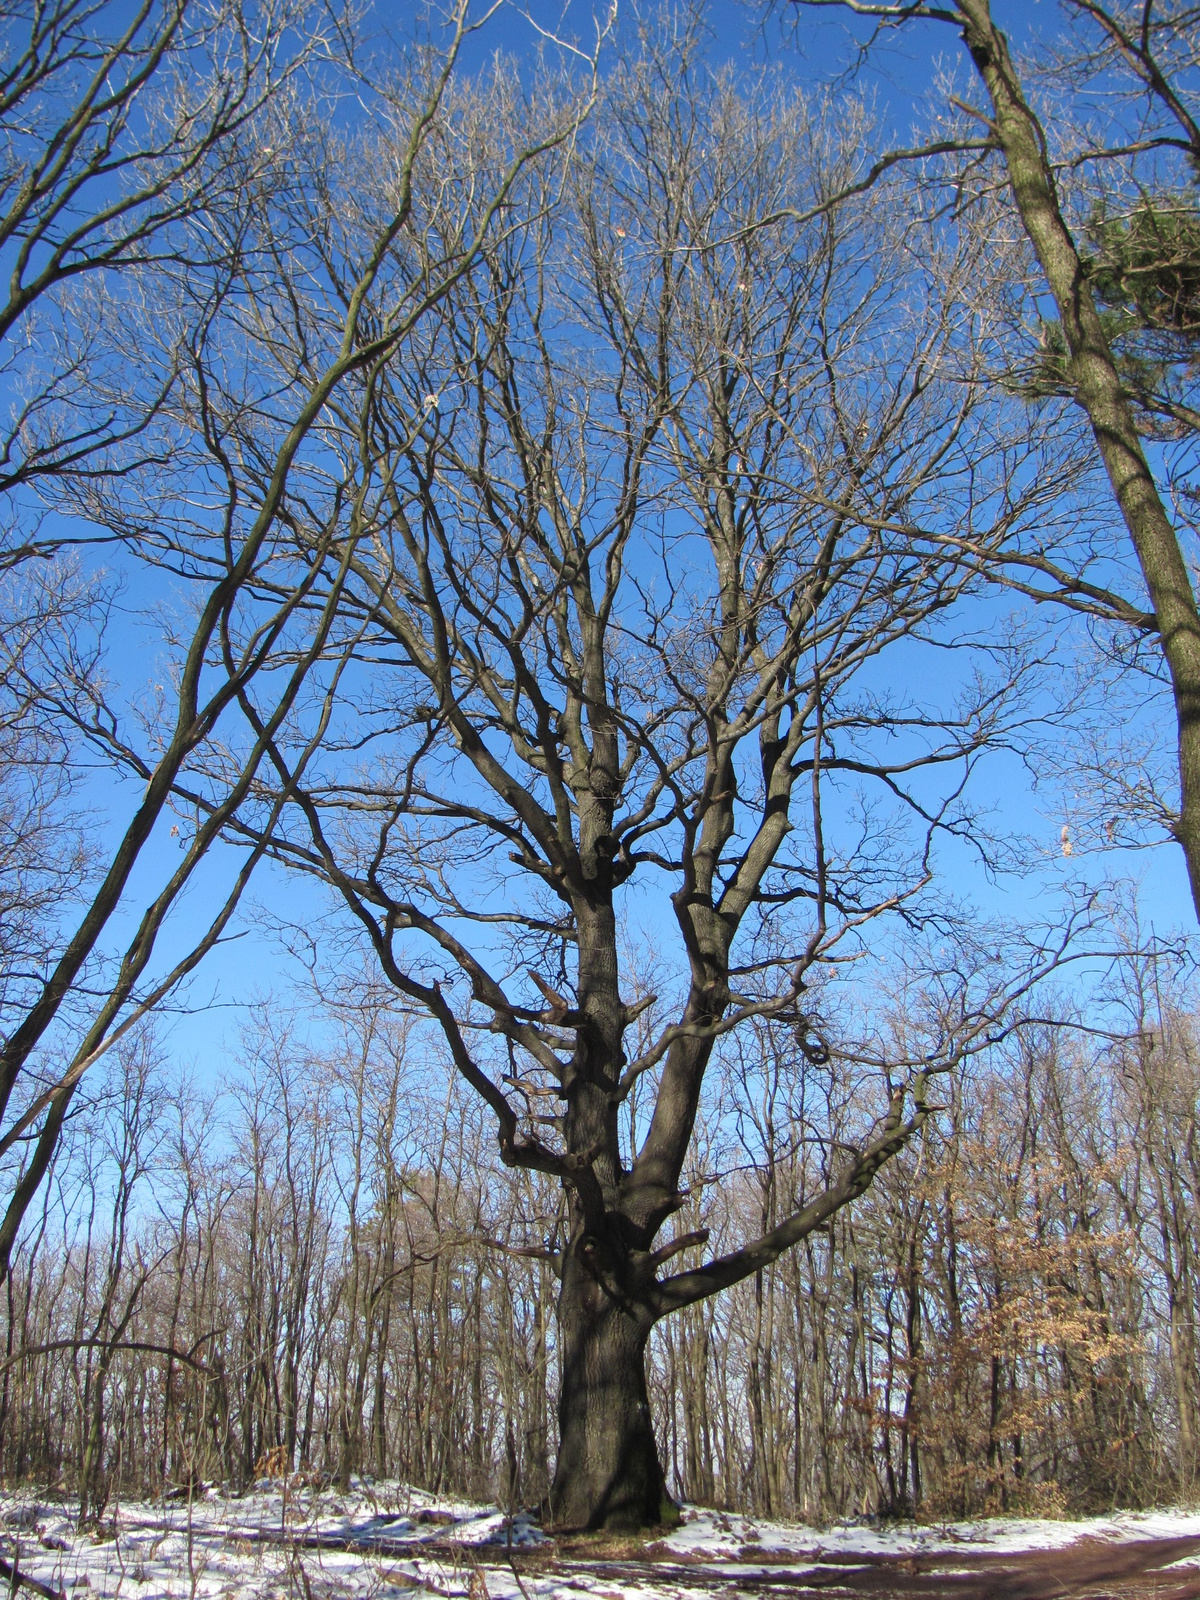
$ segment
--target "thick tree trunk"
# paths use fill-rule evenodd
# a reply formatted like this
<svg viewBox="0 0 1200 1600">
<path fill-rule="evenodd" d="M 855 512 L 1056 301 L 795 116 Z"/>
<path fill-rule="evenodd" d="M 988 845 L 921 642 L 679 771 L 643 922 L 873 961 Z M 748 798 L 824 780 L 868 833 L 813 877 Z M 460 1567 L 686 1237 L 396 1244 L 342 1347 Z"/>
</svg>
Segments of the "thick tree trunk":
<svg viewBox="0 0 1200 1600">
<path fill-rule="evenodd" d="M 632 1531 L 673 1519 L 675 1508 L 666 1490 L 651 1419 L 645 1371 L 645 1349 L 653 1319 L 648 1309 L 612 1292 L 589 1264 L 587 1246 L 567 1252 L 558 1309 L 562 1372 L 559 1412 L 559 1453 L 548 1505 L 553 1521 L 561 1527 Z"/>
</svg>

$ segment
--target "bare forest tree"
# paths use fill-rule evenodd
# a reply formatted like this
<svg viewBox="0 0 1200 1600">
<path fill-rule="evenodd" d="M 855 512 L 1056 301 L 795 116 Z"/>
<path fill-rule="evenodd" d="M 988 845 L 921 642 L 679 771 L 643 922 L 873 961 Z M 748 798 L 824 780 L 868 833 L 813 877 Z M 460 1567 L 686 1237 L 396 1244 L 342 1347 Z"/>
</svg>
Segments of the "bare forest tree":
<svg viewBox="0 0 1200 1600">
<path fill-rule="evenodd" d="M 1122 789 L 1137 802 L 1108 819 L 1106 843 L 1135 839 L 1148 816 L 1165 826 L 1184 851 L 1193 904 L 1200 914 L 1200 615 L 1190 569 L 1188 491 L 1177 494 L 1179 474 L 1147 452 L 1145 434 L 1194 434 L 1198 413 L 1188 399 L 1196 326 L 1193 286 L 1199 254 L 1193 187 L 1200 142 L 1196 95 L 1200 45 L 1191 8 L 1172 4 L 1104 5 L 1092 0 L 1064 0 L 1065 38 L 1041 42 L 1042 56 L 1020 67 L 986 0 L 964 0 L 951 6 L 874 4 L 869 0 L 803 0 L 871 18 L 877 31 L 929 20 L 958 30 L 988 98 L 983 108 L 952 99 L 960 138 L 964 116 L 1002 161 L 1013 205 L 1058 316 L 1047 323 L 1032 392 L 1066 392 L 1080 408 L 1136 562 L 1141 584 L 1123 585 L 1110 562 L 1093 549 L 1075 563 L 1051 539 L 1014 550 L 1017 583 L 1035 596 L 1117 625 L 1124 638 L 1115 653 L 1142 666 L 1148 640 L 1174 705 L 1178 779 L 1165 803 L 1115 775 L 1104 784 L 1107 802 Z M 1088 107 L 1096 91 L 1114 108 L 1107 127 L 1098 129 Z M 968 192 L 988 192 L 985 166 L 974 153 Z M 977 153 L 978 137 L 961 144 Z"/>
<path fill-rule="evenodd" d="M 402 349 L 455 281 L 471 267 L 520 169 L 568 136 L 588 96 L 566 96 L 484 193 L 439 187 L 430 147 L 452 135 L 443 117 L 444 95 L 475 22 L 466 2 L 455 6 L 442 44 L 372 61 L 331 13 L 194 5 L 14 7 L 9 34 L 6 246 L 13 252 L 7 336 L 35 312 L 42 318 L 38 360 L 12 355 L 15 412 L 7 457 L 12 521 L 4 672 L 6 887 L 20 937 L 4 973 L 4 1040 L 0 1055 L 0 1154 L 6 1161 L 0 1278 L 29 1205 L 49 1171 L 73 1096 L 84 1071 L 186 978 L 226 932 L 260 852 L 252 852 L 215 896 L 217 910 L 157 960 L 158 937 L 211 847 L 246 799 L 264 754 L 326 656 L 340 593 L 280 529 L 286 487 L 356 369 Z M 95 540 L 116 485 L 124 499 L 124 517 L 102 531 L 140 563 L 161 623 L 176 607 L 161 585 L 185 580 L 184 614 L 166 632 L 149 701 L 114 690 L 102 624 L 110 590 L 40 566 L 63 542 Z M 303 360 L 262 388 L 254 347 L 275 344 L 288 288 L 275 269 L 286 254 L 325 284 L 324 322 Z M 72 773 L 97 759 L 138 792 L 103 844 L 62 848 Z M 340 256 L 324 185 L 336 160 L 362 216 L 353 251 Z M 354 145 L 333 134 L 333 106 L 348 91 L 370 104 L 374 126 Z M 182 853 L 165 854 L 172 806 L 202 781 L 204 797 L 169 828 Z M 266 474 L 256 491 L 236 467 L 242 448 Z M 201 509 L 202 535 L 176 515 L 179 504 Z M 202 751 L 217 751 L 201 777 L 187 778 Z M 247 596 L 273 595 L 249 620 Z M 423 189 L 421 226 L 413 228 L 416 190 Z"/>
<path fill-rule="evenodd" d="M 760 1023 L 787 1030 L 790 1072 L 802 1076 L 827 1060 L 821 979 L 865 950 L 871 928 L 936 926 L 951 938 L 953 907 L 933 888 L 933 850 L 942 835 L 986 847 L 965 793 L 976 760 L 1028 714 L 1030 666 L 1017 639 L 996 641 L 985 670 L 936 670 L 939 698 L 927 664 L 956 661 L 975 575 L 954 542 L 969 537 L 1001 548 L 1025 519 L 1041 515 L 1075 481 L 1070 453 L 1051 459 L 1028 436 L 1027 413 L 987 383 L 981 350 L 945 290 L 977 270 L 968 245 L 934 259 L 881 192 L 837 208 L 825 202 L 854 185 L 866 123 L 709 76 L 686 28 L 652 42 L 615 71 L 603 106 L 580 133 L 566 176 L 551 166 L 525 168 L 478 271 L 459 276 L 399 360 L 391 346 L 358 363 L 336 411 L 321 463 L 284 491 L 280 516 L 309 565 L 313 606 L 338 597 L 344 665 L 312 722 L 270 728 L 247 708 L 277 781 L 260 790 L 257 826 L 243 809 L 228 825 L 268 852 L 335 889 L 394 990 L 435 1019 L 461 1078 L 489 1109 L 503 1161 L 561 1184 L 568 1220 L 559 1236 L 518 1240 L 554 1268 L 561 1382 L 552 1514 L 567 1526 L 637 1526 L 658 1521 L 671 1505 L 652 1427 L 644 1356 L 654 1326 L 766 1268 L 827 1224 L 922 1127 L 931 1075 L 949 1070 L 995 1026 L 1011 1000 L 1056 954 L 1031 939 L 1019 972 L 983 940 L 928 986 L 923 1028 L 863 1067 L 880 1092 L 878 1114 L 842 1158 L 748 1238 L 684 1270 L 662 1270 L 708 1241 L 704 1227 L 659 1235 L 688 1205 L 686 1174 L 709 1067 L 718 1041 Z M 525 145 L 528 108 L 514 88 L 462 104 L 470 136 L 442 147 L 443 184 L 492 195 L 504 179 L 494 151 Z M 303 367 L 324 336 L 323 307 L 298 272 L 271 351 L 286 373 Z M 272 482 L 270 462 L 241 447 L 231 479 L 256 501 Z M 336 212 L 350 250 L 364 219 L 353 202 Z M 639 983 L 640 946 L 663 972 L 653 988 Z M 755 227 L 764 212 L 805 215 Z"/>
<path fill-rule="evenodd" d="M 3 1470 L 73 1478 L 85 1522 L 123 1491 L 313 1469 L 542 1502 L 560 1526 L 626 1528 L 660 1523 L 680 1495 L 808 1513 L 1113 1503 L 1196 1481 L 1195 1048 L 1186 1004 L 1166 1008 L 1134 956 L 1107 1053 L 1020 1009 L 1095 910 L 1070 904 L 1057 927 L 992 928 L 951 893 L 942 860 L 1007 861 L 978 804 L 980 764 L 1044 726 L 1051 646 L 995 612 L 995 578 L 1161 640 L 1179 711 L 1182 840 L 1200 897 L 1197 605 L 1138 427 L 1191 425 L 1170 382 L 1135 386 L 1055 195 L 1052 157 L 987 8 L 857 7 L 892 23 L 927 16 L 961 25 L 993 100 L 984 138 L 953 132 L 929 151 L 1005 157 L 1017 204 L 1060 310 L 1033 382 L 998 364 L 1026 266 L 1010 249 L 1014 297 L 979 290 L 1001 257 L 973 174 L 955 211 L 897 152 L 873 162 L 866 112 L 708 67 L 697 12 L 659 18 L 598 74 L 607 33 L 538 62 L 460 70 L 491 10 L 457 0 L 429 44 L 366 39 L 348 15 L 184 1 L 132 11 L 66 4 L 12 13 L 0 246 L 13 269 L 0 335 L 9 384 L 0 668 L 0 1275 L 8 1316 L 0 1389 Z M 229 933 L 248 882 L 263 864 L 304 888 L 287 933 L 309 959 L 341 1044 L 308 1045 L 270 1006 L 244 1042 L 242 1072 L 220 1091 L 167 1083 L 148 1020 Z M 1057 557 L 1085 518 L 1097 446 L 1141 563 L 1151 608 Z M 1126 73 L 1182 128 L 1187 110 L 1147 33 L 1136 46 L 1116 15 L 1081 6 L 1106 43 L 1088 71 Z M 150 693 L 122 677 L 109 610 L 150 610 L 163 640 Z M 97 761 L 128 811 L 96 828 Z M 207 911 L 189 927 L 182 902 L 205 865 Z M 1052 430 L 1069 394 L 1093 428 Z"/>
<path fill-rule="evenodd" d="M 298 1498 L 311 1483 L 365 1473 L 382 1500 L 404 1505 L 405 1486 L 496 1499 L 506 1509 L 539 1502 L 549 1489 L 560 1348 L 553 1311 L 559 1285 L 545 1259 L 488 1244 L 564 1228 L 558 1184 L 497 1159 L 487 1109 L 455 1072 L 433 1030 L 395 1013 L 382 990 L 361 980 L 325 1004 L 319 1046 L 278 999 L 244 1039 L 229 1082 L 200 1093 L 144 1032 L 105 1058 L 6 1282 L 0 1384 L 0 1464 L 7 1479 L 79 1493 L 87 1521 L 103 1517 L 118 1499 L 285 1478 Z M 671 1493 L 696 1503 L 817 1520 L 868 1512 L 929 1516 L 1098 1510 L 1190 1494 L 1195 1484 L 1198 1124 L 1196 1019 L 1167 964 L 1129 960 L 1110 1000 L 1111 1044 L 1072 1031 L 1070 1012 L 982 1053 L 956 1080 L 946 1107 L 861 1198 L 768 1267 L 658 1323 L 648 1346 L 647 1385 Z M 801 1080 L 759 1025 L 756 1048 L 721 1045 L 707 1089 L 706 1136 L 693 1146 L 682 1223 L 727 1249 L 828 1182 L 845 1144 L 860 1140 L 876 1116 L 873 1088 L 839 1055 Z M 882 1035 L 903 1026 L 904 1008 L 870 1019 Z"/>
</svg>

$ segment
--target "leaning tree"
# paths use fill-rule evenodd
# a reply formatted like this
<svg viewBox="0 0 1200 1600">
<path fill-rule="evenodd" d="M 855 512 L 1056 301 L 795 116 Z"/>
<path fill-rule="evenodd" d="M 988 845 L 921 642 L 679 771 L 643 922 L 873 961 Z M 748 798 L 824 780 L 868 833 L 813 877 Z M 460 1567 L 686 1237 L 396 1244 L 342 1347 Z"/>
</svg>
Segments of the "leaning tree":
<svg viewBox="0 0 1200 1600">
<path fill-rule="evenodd" d="M 973 765 L 1028 708 L 1021 641 L 994 637 L 986 662 L 968 625 L 973 570 L 958 559 L 963 539 L 1001 544 L 1060 493 L 1075 464 L 1039 459 L 1024 440 L 1027 417 L 984 384 L 977 338 L 952 309 L 974 259 L 949 247 L 936 260 L 893 189 L 833 204 L 856 185 L 866 122 L 710 77 L 686 40 L 653 45 L 614 73 L 603 107 L 560 161 L 527 170 L 483 256 L 403 348 L 362 366 L 301 494 L 290 485 L 280 526 L 342 589 L 337 658 L 303 717 L 264 735 L 277 782 L 259 795 L 265 813 L 287 801 L 267 847 L 331 888 L 395 989 L 437 1026 L 456 1069 L 492 1111 L 502 1159 L 561 1182 L 564 1224 L 554 1240 L 508 1242 L 549 1253 L 559 1276 L 560 1438 L 549 1509 L 564 1526 L 656 1524 L 669 1504 L 649 1411 L 643 1354 L 656 1321 L 765 1267 L 859 1194 L 927 1116 L 929 1074 L 949 1067 L 1001 1005 L 987 962 L 932 991 L 926 1043 L 879 1063 L 879 1120 L 794 1215 L 729 1255 L 680 1266 L 706 1236 L 670 1230 L 709 1072 L 734 1029 L 785 1029 L 794 1071 L 818 1071 L 834 1044 L 816 1003 L 822 975 L 863 955 L 873 928 L 951 927 L 950 898 L 932 887 L 938 837 L 982 838 L 969 804 Z M 455 104 L 437 167 L 438 184 L 494 192 L 491 163 L 556 84 L 524 90 L 505 78 Z M 305 284 L 296 284 L 281 356 L 306 358 Z M 652 995 L 637 987 L 645 950 L 668 975 Z M 236 824 L 259 848 L 267 836 L 242 810 Z M 346 212 L 339 249 L 362 219 Z"/>
<path fill-rule="evenodd" d="M 1102 780 L 1100 803 L 1107 812 L 1115 790 L 1120 808 L 1107 824 L 1107 843 L 1138 832 L 1147 814 L 1176 840 L 1184 855 L 1193 905 L 1200 916 L 1200 613 L 1193 573 L 1192 452 L 1173 468 L 1145 443 L 1149 435 L 1187 440 L 1200 422 L 1193 401 L 1197 232 L 1194 186 L 1200 143 L 1197 85 L 1200 39 L 1195 8 L 1172 0 L 1061 0 L 1061 37 L 1032 41 L 1029 53 L 1014 48 L 989 0 L 954 0 L 948 4 L 879 0 L 797 0 L 797 6 L 832 6 L 870 20 L 870 42 L 891 29 L 933 22 L 958 33 L 984 95 L 980 105 L 949 96 L 960 135 L 963 117 L 975 136 L 960 142 L 976 162 L 981 143 L 998 157 L 1012 207 L 1036 264 L 1039 287 L 1017 280 L 1040 316 L 1042 287 L 1057 316 L 1047 322 L 1031 391 L 1069 394 L 1085 420 L 1113 511 L 1126 532 L 1140 583 L 1088 550 L 1081 561 L 1036 541 L 995 570 L 1004 582 L 1013 575 L 1035 595 L 1118 626 L 1121 662 L 1139 658 L 1170 690 L 1175 719 L 1176 793 L 1165 799 L 1143 771 L 1127 777 L 1123 750 Z M 951 176 L 957 204 L 995 197 L 992 170 L 984 163 L 964 183 L 961 169 Z M 948 153 L 955 140 L 943 138 L 927 149 Z"/>
<path fill-rule="evenodd" d="M 252 796 L 259 766 L 336 652 L 341 580 L 327 581 L 346 550 L 338 520 L 300 550 L 277 537 L 293 479 L 299 496 L 357 374 L 404 347 L 476 259 L 521 170 L 568 139 L 589 108 L 591 79 L 559 98 L 523 144 L 508 143 L 489 189 L 438 182 L 443 102 L 467 44 L 492 11 L 455 0 L 432 44 L 399 41 L 370 53 L 343 20 L 279 3 L 93 5 L 14 5 L 5 27 L 0 120 L 5 132 L 0 250 L 9 249 L 11 305 L 0 313 L 0 364 L 19 400 L 11 435 L 0 433 L 0 779 L 0 1283 L 87 1070 L 193 974 L 230 930 L 261 849 L 242 858 L 201 912 L 185 903 L 228 825 Z M 113 584 L 56 572 L 63 545 L 99 542 L 161 629 L 150 670 L 164 683 L 132 686 L 112 664 L 129 642 L 104 633 Z M 99 765 L 123 781 L 108 831 L 78 816 L 97 794 L 82 775 Z M 274 363 L 287 341 L 294 278 L 307 292 L 304 356 Z M 324 186 L 337 182 L 339 208 L 357 208 L 353 249 L 330 259 L 342 214 L 331 215 Z M 14 329 L 39 316 L 40 357 L 28 386 Z M 349 144 L 337 132 L 338 106 L 350 95 L 370 125 Z M 426 222 L 437 218 L 436 251 L 410 231 L 418 183 Z M 93 321 L 67 289 L 91 283 Z"/>
</svg>

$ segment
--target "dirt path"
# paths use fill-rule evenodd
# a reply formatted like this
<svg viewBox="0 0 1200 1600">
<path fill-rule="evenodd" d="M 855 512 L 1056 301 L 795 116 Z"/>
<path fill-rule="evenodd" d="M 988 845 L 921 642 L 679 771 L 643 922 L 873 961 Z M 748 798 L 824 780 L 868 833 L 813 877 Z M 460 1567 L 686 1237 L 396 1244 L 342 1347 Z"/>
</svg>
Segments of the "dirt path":
<svg viewBox="0 0 1200 1600">
<path fill-rule="evenodd" d="M 815 1600 L 1047 1600 L 1200 1600 L 1200 1566 L 1169 1571 L 1172 1563 L 1200 1555 L 1200 1537 L 1111 1541 L 1085 1538 L 1063 1549 L 999 1553 L 965 1549 L 915 1555 L 819 1554 L 772 1559 L 771 1551 L 745 1552 L 741 1559 L 676 1559 L 663 1549 L 617 1559 L 548 1544 L 508 1552 L 500 1545 L 456 1545 L 432 1529 L 425 1536 L 351 1533 L 346 1535 L 299 1530 L 292 1533 L 229 1528 L 223 1538 L 302 1549 L 356 1551 L 380 1557 L 440 1562 L 454 1569 L 508 1569 L 523 1577 L 555 1577 L 585 1600 L 620 1600 L 640 1590 L 648 1599 L 685 1590 L 725 1600 L 744 1595 L 769 1600 L 808 1595 Z"/>
<path fill-rule="evenodd" d="M 874 1600 L 1068 1600 L 1200 1600 L 1200 1567 L 1165 1572 L 1172 1562 L 1200 1554 L 1198 1537 L 1111 1543 L 1086 1539 L 1062 1550 L 996 1554 L 947 1552 L 917 1556 L 827 1556 L 810 1563 L 765 1564 L 733 1561 L 678 1564 L 659 1562 L 589 1563 L 550 1561 L 550 1569 L 565 1576 L 602 1573 L 623 1585 L 641 1585 L 651 1592 L 658 1586 L 709 1589 L 715 1594 L 760 1594 L 765 1598 L 808 1594 L 829 1598 L 867 1596 Z"/>
</svg>

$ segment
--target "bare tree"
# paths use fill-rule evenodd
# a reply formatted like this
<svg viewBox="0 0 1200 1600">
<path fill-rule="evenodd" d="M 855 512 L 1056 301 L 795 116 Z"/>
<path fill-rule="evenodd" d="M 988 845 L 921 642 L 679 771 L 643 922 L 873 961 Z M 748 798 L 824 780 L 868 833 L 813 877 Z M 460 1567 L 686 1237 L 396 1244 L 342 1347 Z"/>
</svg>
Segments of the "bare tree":
<svg viewBox="0 0 1200 1600">
<path fill-rule="evenodd" d="M 559 1446 L 549 1505 L 562 1524 L 628 1526 L 657 1522 L 670 1506 L 651 1422 L 643 1358 L 656 1322 L 764 1269 L 856 1198 L 925 1121 L 930 1074 L 945 1071 L 1002 1012 L 1008 992 L 987 959 L 948 978 L 921 1049 L 874 1059 L 879 1115 L 816 1189 L 797 1196 L 759 1236 L 688 1270 L 663 1269 L 707 1241 L 704 1229 L 658 1238 L 687 1205 L 684 1176 L 715 1048 L 736 1029 L 766 1019 L 791 1031 L 791 1072 L 826 1059 L 815 980 L 864 947 L 873 924 L 954 923 L 945 897 L 930 894 L 939 835 L 982 836 L 962 795 L 976 759 L 1022 711 L 1026 663 L 1016 645 L 942 701 L 890 684 L 886 659 L 950 659 L 972 577 L 941 532 L 968 528 L 999 544 L 1054 491 L 1024 441 L 1024 413 L 998 409 L 927 258 L 877 205 L 814 206 L 849 186 L 863 128 L 845 117 L 838 133 L 794 96 L 748 98 L 708 76 L 684 37 L 624 64 L 564 190 L 550 171 L 526 175 L 512 228 L 485 251 L 486 271 L 461 281 L 418 357 L 365 367 L 340 443 L 345 619 L 360 641 L 311 775 L 297 772 L 294 741 L 269 736 L 277 787 L 261 798 L 293 819 L 268 848 L 336 889 L 396 990 L 435 1019 L 458 1072 L 492 1112 L 503 1162 L 557 1178 L 566 1194 L 565 1237 L 513 1244 L 547 1256 L 558 1274 Z M 618 931 L 623 911 L 645 918 L 643 940 L 667 956 L 669 992 L 637 999 Z M 492 185 L 485 151 L 514 137 L 481 130 L 456 181 Z M 659 1004 L 661 1019 L 631 1059 L 632 1026 Z M 747 226 L 785 208 L 816 216 L 805 225 Z M 309 508 L 291 499 L 296 536 L 316 539 Z M 974 270 L 966 257 L 935 266 L 952 277 Z M 636 1141 L 627 1113 L 640 1095 Z"/>
<path fill-rule="evenodd" d="M 1115 266 L 1094 261 L 1071 218 L 1051 138 L 1026 89 L 1009 45 L 986 0 L 958 0 L 951 6 L 873 4 L 868 0 L 803 0 L 814 5 L 836 5 L 874 20 L 879 30 L 929 19 L 958 30 L 987 95 L 987 108 L 964 107 L 970 119 L 982 121 L 1003 161 L 1014 205 L 1058 313 L 1062 380 L 1084 414 L 1143 579 L 1150 609 L 1048 558 L 1025 563 L 1050 580 L 1038 598 L 1059 598 L 1074 609 L 1095 611 L 1156 638 L 1170 686 L 1176 718 L 1179 800 L 1171 831 L 1183 850 L 1194 904 L 1200 914 L 1200 613 L 1182 541 L 1143 445 L 1137 405 L 1164 411 L 1191 426 L 1190 410 L 1127 380 L 1097 299 L 1097 285 Z M 1108 146 L 1087 139 L 1066 168 L 1181 155 L 1193 164 L 1200 149 L 1194 112 L 1195 18 L 1186 6 L 1101 5 L 1090 0 L 1067 0 L 1064 10 L 1089 36 L 1082 50 L 1073 48 L 1059 64 L 1059 81 L 1070 73 L 1114 85 L 1133 107 L 1128 123 Z M 1171 244 L 1157 236 L 1152 256 L 1115 265 L 1157 274 L 1160 286 L 1177 279 L 1169 320 L 1183 327 L 1192 313 L 1178 289 L 1180 263 Z M 1132 185 L 1146 207 L 1147 190 L 1134 170 Z"/>
<path fill-rule="evenodd" d="M 403 1510 L 413 1487 L 508 1502 L 544 1492 L 557 1361 L 552 1268 L 527 1241 L 562 1237 L 556 1180 L 499 1162 L 488 1109 L 455 1074 L 434 1029 L 401 1015 L 361 972 L 331 1038 L 324 1013 L 294 1014 L 294 994 L 263 999 L 271 1029 L 248 1032 L 232 1078 L 216 1096 L 161 1061 L 147 1091 L 141 1042 L 111 1053 L 66 1131 L 38 1224 L 22 1238 L 1 1308 L 0 1443 L 6 1476 L 38 1486 L 85 1480 L 96 1514 L 109 1498 L 195 1491 L 201 1481 L 333 1474 L 371 1462 L 379 1502 Z M 1166 954 L 1156 963 L 1131 954 L 1078 1017 L 1065 997 L 954 1075 L 924 1136 L 885 1165 L 868 1192 L 762 1271 L 657 1323 L 648 1346 L 647 1381 L 671 1491 L 714 1506 L 822 1520 L 907 1505 L 926 1518 L 1154 1504 L 1194 1483 L 1197 1132 L 1195 1004 Z M 710 1251 L 726 1254 L 823 1188 L 877 1118 L 877 1089 L 848 1050 L 797 1072 L 792 1030 L 762 1021 L 728 1039 L 705 1084 L 706 1103 L 682 1178 L 689 1191 L 675 1227 L 711 1230 Z M 929 1024 L 916 984 L 863 1007 L 855 1032 L 904 1055 Z M 374 1363 L 359 1419 L 355 1391 L 364 1347 Z"/>
<path fill-rule="evenodd" d="M 164 963 L 152 964 L 160 932 L 213 844 L 247 800 L 264 754 L 309 692 L 312 676 L 336 679 L 337 646 L 330 644 L 342 579 L 329 589 L 322 564 L 340 523 L 298 550 L 290 546 L 285 511 L 289 481 L 310 472 L 351 375 L 405 349 L 456 281 L 469 272 L 522 167 L 566 139 L 586 109 L 587 87 L 517 148 L 486 194 L 439 187 L 434 146 L 449 135 L 442 102 L 475 18 L 465 0 L 454 8 L 444 46 L 380 64 L 373 133 L 342 155 L 350 195 L 334 202 L 325 188 L 337 139 L 315 83 L 310 98 L 271 98 L 251 134 L 251 157 L 236 183 L 180 200 L 173 297 L 146 298 L 134 348 L 111 345 L 137 378 L 159 348 L 181 371 L 158 412 L 170 449 L 132 475 L 77 474 L 70 508 L 167 573 L 191 581 L 193 605 L 168 645 L 173 676 L 140 726 L 96 673 L 79 670 L 72 649 L 63 646 L 41 673 L 24 656 L 11 672 L 44 717 L 52 717 L 140 791 L 111 853 L 98 857 L 77 908 L 54 929 L 44 961 L 28 972 L 0 1049 L 0 1153 L 11 1162 L 0 1239 L 0 1277 L 28 1206 L 48 1169 L 76 1086 L 89 1065 L 185 979 L 225 934 L 262 849 L 244 860 L 210 920 Z M 257 292 L 264 272 L 290 245 L 296 274 L 318 266 L 329 288 L 325 320 L 301 361 L 264 396 L 248 351 L 271 348 L 287 324 L 290 282 L 282 274 L 274 298 Z M 131 899 L 135 875 L 180 800 L 192 808 L 173 828 L 182 853 Z M 117 252 L 141 248 L 159 180 L 130 209 L 116 208 Z M 345 198 L 362 222 L 353 251 L 337 256 L 338 205 Z M 228 162 L 235 152 L 206 138 L 183 176 L 203 161 Z M 204 273 L 187 245 L 197 235 L 221 239 Z M 113 81 L 138 80 L 137 34 Z M 236 467 L 242 451 L 264 475 L 251 493 Z M 358 62 L 350 56 L 340 81 L 368 94 Z M 205 507 L 202 531 L 186 528 L 179 505 Z M 107 221 L 79 237 L 100 244 Z M 435 250 L 420 235 L 421 226 L 437 228 Z M 154 232 L 161 254 L 175 234 Z M 101 943 L 121 923 L 114 951 Z M 114 483 L 126 498 L 113 512 Z M 76 261 L 67 242 L 62 271 Z"/>
<path fill-rule="evenodd" d="M 65 481 L 141 470 L 170 446 L 164 429 L 157 426 L 187 347 L 143 343 L 131 362 L 120 348 L 121 327 L 144 314 L 164 273 L 185 271 L 207 284 L 233 267 L 237 244 L 198 219 L 226 217 L 241 185 L 261 181 L 271 162 L 262 134 L 265 109 L 288 90 L 291 78 L 327 58 L 331 20 L 289 5 L 140 4 L 131 10 L 66 0 L 47 5 L 17 2 L 0 18 L 0 251 L 6 275 L 6 300 L 0 312 L 0 377 L 6 410 L 0 433 L 0 608 L 3 654 L 0 684 L 5 735 L 0 771 L 4 799 L 5 1031 L 44 973 L 60 934 L 54 907 L 75 901 L 90 854 L 76 802 L 77 748 L 54 705 L 65 686 L 103 677 L 96 638 L 112 589 L 64 554 L 64 546 L 96 543 L 100 533 L 57 517 Z"/>
<path fill-rule="evenodd" d="M 255 133 L 263 109 L 296 72 L 319 63 L 337 26 L 308 7 L 144 0 L 132 9 L 75 0 L 13 0 L 0 18 L 4 48 L 0 79 L 0 242 L 6 273 L 6 297 L 0 309 L 0 368 L 11 410 L 0 432 L 0 493 L 73 472 L 130 470 L 141 448 L 152 453 L 163 444 L 143 439 L 175 374 L 170 364 L 142 372 L 136 385 L 114 371 L 111 324 L 138 295 L 140 283 L 165 261 L 208 270 L 221 230 L 195 231 L 186 246 L 180 224 L 225 211 L 236 186 L 259 179 L 270 161 Z M 5 563 L 55 544 L 31 537 L 27 514 L 5 527 Z"/>
</svg>

